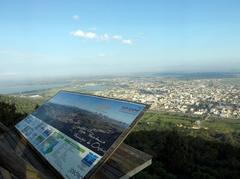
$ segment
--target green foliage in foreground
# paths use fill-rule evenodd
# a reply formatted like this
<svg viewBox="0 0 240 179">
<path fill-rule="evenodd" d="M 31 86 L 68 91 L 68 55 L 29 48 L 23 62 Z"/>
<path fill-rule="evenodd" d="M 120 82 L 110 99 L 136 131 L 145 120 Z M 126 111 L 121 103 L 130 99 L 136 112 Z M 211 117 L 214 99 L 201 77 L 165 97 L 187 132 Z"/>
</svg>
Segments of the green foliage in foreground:
<svg viewBox="0 0 240 179">
<path fill-rule="evenodd" d="M 2 95 L 0 95 L 0 102 L 2 102 L 8 104 L 14 105 L 16 108 L 16 112 L 23 114 L 26 113 L 31 113 L 36 107 L 36 106 L 40 105 L 43 101 L 43 99 L 37 99 L 31 98 L 33 99 L 26 97 L 17 97 Z"/>
<path fill-rule="evenodd" d="M 0 102 L 0 122 L 9 127 L 12 127 L 13 126 L 25 116 L 26 116 L 26 114 L 18 113 L 16 110 L 16 109 L 15 105 L 4 103 L 5 102 Z"/>
<path fill-rule="evenodd" d="M 135 176 L 134 178 L 197 178 L 240 178 L 240 148 L 226 143 L 205 140 L 199 137 L 187 136 L 175 130 L 170 130 L 160 131 L 152 130 L 150 131 L 136 131 L 131 133 L 127 139 L 126 142 L 132 146 L 152 155 L 153 157 L 153 164 L 142 172 Z"/>
<path fill-rule="evenodd" d="M 15 125 L 18 121 L 22 120 L 25 116 L 33 111 L 38 105 L 42 103 L 42 100 L 38 99 L 33 99 L 18 97 L 6 96 L 0 95 L 0 122 L 9 127 L 11 127 Z"/>
<path fill-rule="evenodd" d="M 167 114 L 150 112 L 146 113 L 133 132 L 129 136 L 126 141 L 130 145 L 148 153 L 153 156 L 153 164 L 142 172 L 134 177 L 135 178 L 198 178 L 240 178 L 240 121 L 232 120 L 225 121 L 221 120 L 213 121 L 202 121 L 196 125 L 196 120 L 189 117 L 179 116 Z M 194 126 L 199 128 L 193 129 Z"/>
</svg>

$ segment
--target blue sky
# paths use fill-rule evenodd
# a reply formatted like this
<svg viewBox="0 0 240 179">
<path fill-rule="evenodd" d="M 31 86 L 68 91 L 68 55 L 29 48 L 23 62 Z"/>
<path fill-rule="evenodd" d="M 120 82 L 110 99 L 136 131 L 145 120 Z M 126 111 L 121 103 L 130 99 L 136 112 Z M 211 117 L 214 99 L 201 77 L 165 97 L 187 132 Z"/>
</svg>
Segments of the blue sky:
<svg viewBox="0 0 240 179">
<path fill-rule="evenodd" d="M 240 71 L 240 0 L 203 0 L 199 1 L 187 0 L 124 0 L 120 1 L 112 0 L 50 0 L 43 0 L 39 1 L 33 0 L 0 0 L 0 79 L 19 79 L 54 76 L 118 74 L 129 74 L 139 72 L 151 72 L 182 71 L 186 72 L 197 71 Z"/>
<path fill-rule="evenodd" d="M 95 112 L 100 113 L 113 119 L 119 121 L 124 122 L 130 125 L 144 108 L 144 105 L 140 104 L 137 104 L 123 101 L 113 100 L 112 99 L 106 100 L 102 98 L 83 95 L 75 93 L 64 92 L 60 92 L 49 101 L 51 102 L 64 105 L 66 105 L 75 106 L 79 108 L 93 112 Z M 121 112 L 121 107 L 128 107 L 132 109 L 136 109 L 140 111 L 139 112 L 131 114 L 125 112 Z"/>
</svg>

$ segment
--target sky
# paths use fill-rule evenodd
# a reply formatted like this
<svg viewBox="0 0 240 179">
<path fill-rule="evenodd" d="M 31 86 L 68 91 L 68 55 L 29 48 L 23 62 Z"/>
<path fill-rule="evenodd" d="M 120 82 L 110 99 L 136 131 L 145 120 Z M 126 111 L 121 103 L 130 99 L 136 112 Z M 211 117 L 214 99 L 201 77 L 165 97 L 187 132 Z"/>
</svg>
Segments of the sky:
<svg viewBox="0 0 240 179">
<path fill-rule="evenodd" d="M 217 71 L 240 72 L 240 0 L 203 0 L 199 1 L 187 0 L 123 0 L 119 1 L 113 0 L 40 0 L 0 0 L 0 79 L 13 79 L 44 78 L 58 76 L 79 76 L 130 74 L 144 72 L 202 72 Z"/>
</svg>

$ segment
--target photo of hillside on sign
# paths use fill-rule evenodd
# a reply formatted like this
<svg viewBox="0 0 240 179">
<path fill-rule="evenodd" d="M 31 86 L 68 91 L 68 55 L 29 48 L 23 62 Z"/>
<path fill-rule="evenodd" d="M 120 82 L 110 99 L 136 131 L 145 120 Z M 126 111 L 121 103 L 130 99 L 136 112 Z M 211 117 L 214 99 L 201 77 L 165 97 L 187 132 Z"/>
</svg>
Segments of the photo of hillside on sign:
<svg viewBox="0 0 240 179">
<path fill-rule="evenodd" d="M 83 94 L 61 91 L 41 106 L 39 108 L 16 125 L 17 129 L 42 156 L 65 178 L 83 178 L 87 176 L 89 177 L 108 157 L 122 141 L 136 122 L 138 118 L 143 112 L 146 106 L 142 104 L 119 100 Z"/>
</svg>

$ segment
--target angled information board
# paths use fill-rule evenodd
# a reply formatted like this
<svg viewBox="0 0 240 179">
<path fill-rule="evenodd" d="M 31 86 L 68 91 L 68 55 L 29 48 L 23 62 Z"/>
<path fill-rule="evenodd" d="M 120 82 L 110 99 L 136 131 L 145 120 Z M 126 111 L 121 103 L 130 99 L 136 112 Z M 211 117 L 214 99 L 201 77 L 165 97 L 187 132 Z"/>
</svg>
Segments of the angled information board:
<svg viewBox="0 0 240 179">
<path fill-rule="evenodd" d="M 35 111 L 17 124 L 15 127 L 24 137 L 37 151 L 55 169 L 65 178 L 88 178 L 105 162 L 124 139 L 132 128 L 136 123 L 146 107 L 144 104 L 135 103 L 126 101 L 107 98 L 90 95 L 63 91 L 61 91 L 41 106 Z"/>
</svg>

